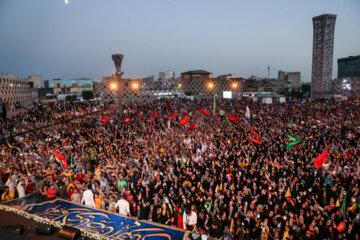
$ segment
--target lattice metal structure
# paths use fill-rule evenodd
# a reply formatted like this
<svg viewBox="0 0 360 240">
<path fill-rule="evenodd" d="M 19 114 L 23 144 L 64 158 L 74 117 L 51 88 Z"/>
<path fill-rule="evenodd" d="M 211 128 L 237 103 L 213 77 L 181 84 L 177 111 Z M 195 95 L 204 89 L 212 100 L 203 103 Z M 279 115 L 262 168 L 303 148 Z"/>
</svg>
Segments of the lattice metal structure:
<svg viewBox="0 0 360 240">
<path fill-rule="evenodd" d="M 333 58 L 334 36 L 334 32 L 336 17 L 336 15 L 330 14 L 325 14 L 313 18 L 313 43 L 312 66 L 312 77 L 311 84 L 312 98 L 324 98 L 330 92 L 332 75 Z"/>
<path fill-rule="evenodd" d="M 245 80 L 240 78 L 228 79 L 209 78 L 207 79 L 198 79 L 190 81 L 183 81 L 182 86 L 183 86 L 183 90 L 185 94 L 194 96 L 198 98 L 209 99 L 215 97 L 218 99 L 222 99 L 224 91 L 231 91 L 234 98 L 240 97 L 242 92 L 243 92 Z"/>
<path fill-rule="evenodd" d="M 179 94 L 184 95 L 184 94 L 198 98 L 211 98 L 215 95 L 218 99 L 223 97 L 223 91 L 232 91 L 232 96 L 235 98 L 241 97 L 241 94 L 244 90 L 245 79 L 240 78 L 226 79 L 211 78 L 189 81 L 178 80 L 176 84 L 177 88 L 170 86 L 166 88 L 156 83 L 152 77 L 149 78 L 137 79 L 122 79 L 123 83 L 123 89 L 121 92 L 122 102 L 125 104 L 137 101 L 152 101 L 164 96 L 176 96 Z M 110 102 L 116 103 L 117 99 L 117 93 L 111 89 L 111 84 L 117 81 L 112 77 L 103 77 L 102 92 L 100 96 L 105 103 Z M 134 84 L 137 84 L 138 88 L 133 88 Z M 213 84 L 211 88 L 209 87 L 209 83 Z"/>
</svg>

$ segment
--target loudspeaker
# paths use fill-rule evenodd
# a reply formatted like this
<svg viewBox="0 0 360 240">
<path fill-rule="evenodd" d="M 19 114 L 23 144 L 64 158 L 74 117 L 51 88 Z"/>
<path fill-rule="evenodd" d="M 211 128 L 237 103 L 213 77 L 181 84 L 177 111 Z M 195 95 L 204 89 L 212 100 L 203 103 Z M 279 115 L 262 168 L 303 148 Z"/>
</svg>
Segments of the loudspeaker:
<svg viewBox="0 0 360 240">
<path fill-rule="evenodd" d="M 19 234 L 19 235 L 24 233 L 24 226 L 22 225 L 11 225 L 2 227 L 4 229 L 12 233 L 14 233 Z"/>
<path fill-rule="evenodd" d="M 58 237 L 68 240 L 72 240 L 77 239 L 80 234 L 80 233 L 79 229 L 69 226 L 65 225 L 60 231 L 59 230 Z"/>
<path fill-rule="evenodd" d="M 46 224 L 39 224 L 36 229 L 36 233 L 40 235 L 51 235 L 53 231 L 53 229 L 52 225 Z"/>
</svg>

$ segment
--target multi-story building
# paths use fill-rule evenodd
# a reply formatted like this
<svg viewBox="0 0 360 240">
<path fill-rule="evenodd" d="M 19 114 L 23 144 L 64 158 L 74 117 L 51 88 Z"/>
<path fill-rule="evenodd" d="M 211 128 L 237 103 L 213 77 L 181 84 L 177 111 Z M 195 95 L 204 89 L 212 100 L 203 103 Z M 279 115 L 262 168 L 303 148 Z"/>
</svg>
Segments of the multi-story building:
<svg viewBox="0 0 360 240">
<path fill-rule="evenodd" d="M 47 82 L 45 84 L 46 86 L 47 84 L 49 88 L 54 88 L 54 94 L 69 93 L 82 95 L 80 94 L 84 91 L 93 91 L 93 81 L 92 79 L 84 78 L 80 78 L 78 79 L 57 79 L 49 80 L 48 85 Z"/>
<path fill-rule="evenodd" d="M 32 108 L 32 91 L 29 85 L 28 81 L 20 79 L 16 79 L 14 75 L 0 75 L 0 113 L 1 117 L 11 118 L 23 112 L 24 112 L 24 108 Z"/>
<path fill-rule="evenodd" d="M 351 98 L 355 99 L 356 98 L 360 98 L 360 55 L 356 56 L 352 56 L 344 58 L 337 59 L 338 65 L 338 77 L 332 81 L 332 91 L 335 96 L 339 96 Z"/>
<path fill-rule="evenodd" d="M 42 87 L 41 79 L 41 75 L 30 75 L 26 78 L 22 78 L 21 80 L 28 82 L 30 87 L 32 90 L 32 98 L 34 102 L 37 102 L 39 100 L 38 93 L 38 89 Z"/>
<path fill-rule="evenodd" d="M 295 89 L 299 90 L 301 88 L 302 82 L 301 72 L 285 72 L 280 70 L 278 73 L 278 80 L 281 81 L 287 82 L 289 84 L 291 89 Z"/>
<path fill-rule="evenodd" d="M 29 75 L 28 78 L 21 79 L 27 81 L 30 83 L 30 87 L 35 88 L 41 88 L 42 86 L 41 79 L 41 75 Z"/>
<path fill-rule="evenodd" d="M 104 87 L 103 85 L 103 81 L 94 81 L 93 84 L 93 89 L 94 97 L 100 97 L 102 93 Z"/>
<path fill-rule="evenodd" d="M 313 18 L 313 41 L 312 64 L 311 94 L 313 98 L 325 98 L 330 91 L 332 75 L 333 58 L 334 36 L 334 32 L 336 17 L 336 15 L 330 14 L 325 14 Z"/>
<path fill-rule="evenodd" d="M 356 77 L 360 77 L 360 55 L 356 56 L 351 56 L 344 58 L 340 58 L 337 60 L 338 66 L 338 73 L 337 77 L 340 78 Z"/>
<path fill-rule="evenodd" d="M 148 77 L 142 78 L 142 88 L 145 90 L 153 90 L 155 86 L 155 81 L 154 76 L 150 76 Z"/>
<path fill-rule="evenodd" d="M 175 71 L 171 70 L 169 70 L 165 72 L 160 72 L 159 75 L 158 84 L 159 82 L 159 87 L 162 89 L 172 89 L 175 85 Z"/>
</svg>

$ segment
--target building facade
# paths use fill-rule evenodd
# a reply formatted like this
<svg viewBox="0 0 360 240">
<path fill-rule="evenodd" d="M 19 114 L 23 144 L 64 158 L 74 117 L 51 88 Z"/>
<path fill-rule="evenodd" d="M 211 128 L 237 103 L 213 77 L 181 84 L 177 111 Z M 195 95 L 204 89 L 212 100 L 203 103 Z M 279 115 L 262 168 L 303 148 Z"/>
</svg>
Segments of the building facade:
<svg viewBox="0 0 360 240">
<path fill-rule="evenodd" d="M 350 78 L 338 78 L 333 80 L 332 84 L 332 88 L 334 96 L 339 96 L 346 97 L 354 99 L 359 99 L 360 97 L 360 77 L 354 77 Z"/>
<path fill-rule="evenodd" d="M 159 88 L 166 90 L 164 89 L 172 89 L 175 85 L 175 71 L 171 70 L 167 70 L 169 71 L 159 73 L 159 78 L 158 80 Z"/>
<path fill-rule="evenodd" d="M 119 97 L 121 97 L 123 103 L 127 103 L 136 100 L 144 100 L 146 93 L 143 89 L 142 84 L 142 79 L 137 79 L 123 78 L 120 80 L 121 82 L 113 76 L 104 76 L 102 83 L 102 89 L 100 92 L 99 96 L 104 103 L 114 102 L 115 104 Z"/>
<path fill-rule="evenodd" d="M 345 58 L 341 58 L 337 60 L 338 66 L 338 78 L 358 77 L 360 77 L 360 55 L 356 56 L 350 56 Z"/>
<path fill-rule="evenodd" d="M 302 83 L 302 79 L 301 72 L 289 72 L 279 71 L 278 74 L 278 80 L 281 81 L 287 82 L 290 86 L 291 90 L 292 89 L 300 90 Z"/>
<path fill-rule="evenodd" d="M 334 32 L 336 19 L 336 15 L 330 14 L 324 14 L 313 18 L 313 40 L 312 63 L 312 71 L 311 88 L 311 92 L 312 98 L 325 98 L 330 91 L 332 75 L 333 59 L 334 36 Z"/>
<path fill-rule="evenodd" d="M 84 78 L 81 78 L 77 79 L 56 79 L 50 80 L 47 82 L 45 82 L 45 87 L 52 88 L 54 88 L 54 92 L 55 94 L 66 93 L 77 93 L 81 94 L 84 91 L 93 91 L 93 81 L 92 79 Z"/>
<path fill-rule="evenodd" d="M 21 79 L 17 79 L 12 75 L 0 75 L 0 114 L 2 117 L 11 118 L 16 116 L 21 113 L 25 111 L 23 107 L 27 108 L 31 108 L 33 103 L 32 96 L 32 90 L 29 85 L 29 82 Z"/>
<path fill-rule="evenodd" d="M 185 95 L 190 96 L 194 96 L 198 98 L 211 98 L 215 96 L 216 98 L 220 99 L 224 97 L 226 93 L 230 93 L 232 97 L 236 97 L 241 96 L 241 92 L 243 92 L 243 88 L 245 79 L 239 78 L 233 78 L 229 77 L 225 78 L 224 77 L 212 78 L 211 73 L 203 70 L 192 70 L 185 72 L 181 73 L 181 83 L 177 84 L 182 87 L 181 88 Z"/>
</svg>

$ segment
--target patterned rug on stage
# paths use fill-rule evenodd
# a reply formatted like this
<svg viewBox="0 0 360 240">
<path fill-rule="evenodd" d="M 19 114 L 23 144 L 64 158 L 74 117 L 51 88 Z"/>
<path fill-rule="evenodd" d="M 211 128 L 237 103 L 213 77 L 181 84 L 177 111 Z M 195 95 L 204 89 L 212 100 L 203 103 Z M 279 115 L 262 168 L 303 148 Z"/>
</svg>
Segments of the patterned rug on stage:
<svg viewBox="0 0 360 240">
<path fill-rule="evenodd" d="M 98 235 L 104 238 L 124 240 L 127 239 L 135 240 L 176 239 L 183 239 L 185 232 L 164 226 L 164 225 L 150 223 L 136 220 L 107 212 L 60 200 L 59 200 L 37 204 L 29 204 L 24 210 L 29 213 L 55 222 L 62 225 L 65 224 L 78 228 L 83 231 Z"/>
</svg>

